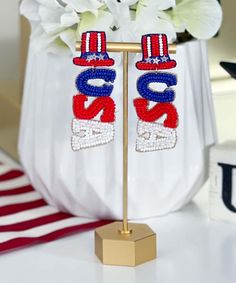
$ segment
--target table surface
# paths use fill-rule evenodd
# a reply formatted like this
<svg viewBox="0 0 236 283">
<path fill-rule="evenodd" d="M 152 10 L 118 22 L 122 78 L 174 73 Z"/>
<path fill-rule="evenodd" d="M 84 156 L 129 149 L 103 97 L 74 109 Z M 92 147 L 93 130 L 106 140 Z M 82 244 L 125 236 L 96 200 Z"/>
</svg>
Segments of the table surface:
<svg viewBox="0 0 236 283">
<path fill-rule="evenodd" d="M 195 198 L 194 201 L 189 204 L 182 210 L 160 218 L 150 219 L 146 221 L 156 232 L 158 237 L 158 259 L 133 268 L 129 267 L 105 266 L 101 264 L 94 254 L 94 232 L 92 231 L 72 236 L 49 243 L 36 246 L 6 254 L 0 256 L 0 274 L 1 282 L 6 283 L 33 283 L 72 283 L 76 282 L 97 283 L 118 283 L 122 282 L 127 283 L 152 283 L 156 282 L 161 283 L 214 283 L 236 283 L 236 225 L 221 222 L 211 221 L 207 215 L 207 207 L 208 183 Z"/>
</svg>

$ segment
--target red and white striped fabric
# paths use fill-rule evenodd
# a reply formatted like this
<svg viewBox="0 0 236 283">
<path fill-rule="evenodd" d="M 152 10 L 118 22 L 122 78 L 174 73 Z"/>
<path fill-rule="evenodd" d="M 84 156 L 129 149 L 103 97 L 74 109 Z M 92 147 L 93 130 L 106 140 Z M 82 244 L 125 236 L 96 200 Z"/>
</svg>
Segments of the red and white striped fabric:
<svg viewBox="0 0 236 283">
<path fill-rule="evenodd" d="M 40 243 L 52 241 L 65 236 L 95 228 L 108 223 L 110 221 L 102 220 L 96 220 L 79 217 L 75 217 L 69 214 L 59 211 L 55 208 L 49 205 L 44 201 L 39 193 L 34 190 L 26 176 L 22 170 L 11 165 L 8 165 L 0 162 L 0 253 L 11 251 L 18 248 Z"/>
</svg>

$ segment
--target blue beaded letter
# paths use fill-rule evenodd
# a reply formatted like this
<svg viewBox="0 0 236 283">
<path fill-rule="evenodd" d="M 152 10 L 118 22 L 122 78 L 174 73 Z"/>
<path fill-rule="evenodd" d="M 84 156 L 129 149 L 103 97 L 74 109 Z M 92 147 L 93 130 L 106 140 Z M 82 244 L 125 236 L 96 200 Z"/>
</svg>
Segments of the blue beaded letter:
<svg viewBox="0 0 236 283">
<path fill-rule="evenodd" d="M 177 84 L 177 82 L 176 75 L 168 73 L 152 72 L 148 72 L 140 77 L 137 82 L 137 88 L 139 93 L 142 97 L 155 102 L 172 102 L 175 98 L 175 93 L 173 89 L 169 88 L 171 86 L 173 86 Z M 152 83 L 156 83 L 164 83 L 166 84 L 168 88 L 165 89 L 164 92 L 160 92 L 150 89 L 149 84 Z"/>
<path fill-rule="evenodd" d="M 113 85 L 110 83 L 113 83 L 116 77 L 116 72 L 114 71 L 115 70 L 102 68 L 98 69 L 94 69 L 90 68 L 80 73 L 76 79 L 76 86 L 78 91 L 83 94 L 89 96 L 97 97 L 106 96 L 110 96 L 113 90 Z M 94 79 L 102 79 L 107 83 L 105 83 L 101 86 L 94 86 L 90 84 L 88 84 L 88 80 L 92 80 Z"/>
</svg>

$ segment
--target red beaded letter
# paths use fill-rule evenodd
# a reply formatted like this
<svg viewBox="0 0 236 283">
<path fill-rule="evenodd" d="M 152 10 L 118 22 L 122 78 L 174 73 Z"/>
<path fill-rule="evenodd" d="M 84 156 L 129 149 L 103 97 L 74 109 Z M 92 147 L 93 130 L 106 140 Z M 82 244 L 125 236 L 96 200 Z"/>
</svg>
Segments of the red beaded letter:
<svg viewBox="0 0 236 283">
<path fill-rule="evenodd" d="M 176 109 L 172 103 L 157 103 L 153 108 L 149 109 L 148 110 L 149 102 L 147 99 L 142 98 L 138 98 L 134 100 L 134 105 L 136 109 L 137 114 L 140 119 L 146 122 L 154 122 L 165 114 L 167 115 L 167 116 L 164 122 L 164 126 L 167 127 L 172 128 L 176 128 L 178 125 L 178 114 L 176 110 Z"/>
<path fill-rule="evenodd" d="M 103 112 L 100 118 L 101 123 L 102 122 L 114 122 L 115 118 L 115 104 L 112 98 L 110 97 L 102 97 L 96 98 L 86 109 L 85 107 L 85 103 L 88 99 L 87 95 L 80 94 L 73 97 L 73 111 L 76 118 L 81 119 L 90 120 L 94 118 L 100 111 L 104 111 Z"/>
</svg>

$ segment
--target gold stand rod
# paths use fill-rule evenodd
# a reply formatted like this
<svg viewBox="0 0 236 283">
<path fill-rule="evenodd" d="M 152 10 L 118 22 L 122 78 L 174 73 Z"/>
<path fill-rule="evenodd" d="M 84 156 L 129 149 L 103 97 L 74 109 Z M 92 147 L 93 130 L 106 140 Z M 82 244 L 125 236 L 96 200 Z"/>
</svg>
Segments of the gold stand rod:
<svg viewBox="0 0 236 283">
<path fill-rule="evenodd" d="M 140 43 L 122 42 L 107 42 L 107 51 L 110 52 L 120 52 L 125 51 L 131 53 L 140 53 L 142 52 L 142 48 Z M 170 44 L 169 43 L 168 48 L 170 54 L 175 54 L 176 52 L 176 45 L 172 44 Z M 81 49 L 81 43 L 82 42 L 78 41 L 76 43 L 76 51 L 80 51 Z"/>
<path fill-rule="evenodd" d="M 129 234 L 128 223 L 128 52 L 124 50 L 123 55 L 123 229 L 121 232 L 125 234 Z"/>
</svg>

